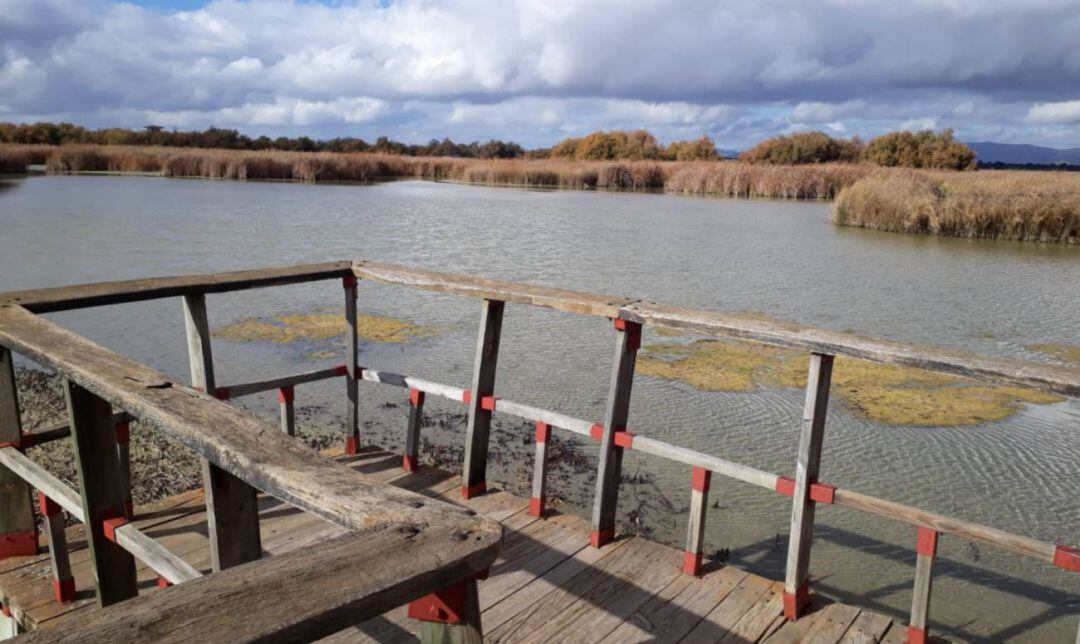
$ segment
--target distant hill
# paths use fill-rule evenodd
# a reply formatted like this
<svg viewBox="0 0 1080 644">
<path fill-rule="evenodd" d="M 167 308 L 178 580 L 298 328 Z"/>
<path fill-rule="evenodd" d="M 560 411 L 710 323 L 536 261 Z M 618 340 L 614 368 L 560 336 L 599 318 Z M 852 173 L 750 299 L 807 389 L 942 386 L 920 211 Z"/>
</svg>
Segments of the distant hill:
<svg viewBox="0 0 1080 644">
<path fill-rule="evenodd" d="M 984 163 L 1056 165 L 1061 164 L 1080 165 L 1080 148 L 1060 149 L 1024 144 L 1008 144 L 992 142 L 974 142 L 966 144 L 976 152 L 978 162 Z"/>
<path fill-rule="evenodd" d="M 738 150 L 726 149 L 717 149 L 718 153 L 721 157 L 726 158 L 733 159 L 737 159 L 742 152 Z"/>
</svg>

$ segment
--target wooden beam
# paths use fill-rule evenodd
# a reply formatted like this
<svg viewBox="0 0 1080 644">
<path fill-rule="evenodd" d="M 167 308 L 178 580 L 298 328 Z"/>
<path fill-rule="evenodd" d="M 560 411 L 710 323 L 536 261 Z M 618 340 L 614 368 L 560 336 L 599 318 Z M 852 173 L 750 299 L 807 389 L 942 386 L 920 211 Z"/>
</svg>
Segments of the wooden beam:
<svg viewBox="0 0 1080 644">
<path fill-rule="evenodd" d="M 423 415 L 423 409 L 426 396 L 424 392 L 416 389 L 409 389 L 409 412 L 406 430 L 403 460 L 403 467 L 406 471 L 413 472 L 419 470 L 418 458 L 420 437 Z"/>
<path fill-rule="evenodd" d="M 936 556 L 938 535 L 935 531 L 927 528 L 919 528 L 918 537 L 916 566 L 911 615 L 908 633 L 908 643 L 913 644 L 926 644 L 929 640 L 927 623 L 931 591 L 933 561 Z"/>
<path fill-rule="evenodd" d="M 40 313 L 197 294 L 216 293 L 332 279 L 351 274 L 351 262 L 345 261 L 258 269 L 209 274 L 139 279 L 0 293 L 0 305 L 18 305 L 34 312 Z"/>
<path fill-rule="evenodd" d="M 40 508 L 49 540 L 49 550 L 53 581 L 54 599 L 58 602 L 65 603 L 75 599 L 75 582 L 72 574 L 69 557 L 65 522 L 61 506 L 43 493 L 39 491 Z"/>
<path fill-rule="evenodd" d="M 440 521 L 453 521 L 476 538 L 479 549 L 488 539 L 498 541 L 502 531 L 498 523 L 469 515 L 465 509 L 390 486 L 374 485 L 368 478 L 316 453 L 284 435 L 249 412 L 219 401 L 151 368 L 116 353 L 21 308 L 0 306 L 0 343 L 75 382 L 218 465 L 223 466 L 262 491 L 338 525 L 352 529 L 370 529 L 382 525 L 421 527 Z"/>
<path fill-rule="evenodd" d="M 695 576 L 701 574 L 704 540 L 704 532 L 708 501 L 708 497 L 712 473 L 708 470 L 695 467 L 692 472 L 691 499 L 690 513 L 688 523 L 687 539 L 683 563 L 683 572 Z"/>
<path fill-rule="evenodd" d="M 363 534 L 352 533 L 319 543 L 318 547 L 298 549 L 151 593 L 119 606 L 90 613 L 80 611 L 55 621 L 51 628 L 29 633 L 26 643 L 180 643 L 221 641 L 268 642 L 313 641 L 374 618 L 438 588 L 454 584 L 491 566 L 498 553 L 498 540 L 461 539 L 458 525 L 429 525 L 422 534 L 387 527 Z"/>
<path fill-rule="evenodd" d="M 536 442 L 529 514 L 536 517 L 543 517 L 545 512 L 546 498 L 547 457 L 548 447 L 551 437 L 551 425 L 541 421 L 536 421 L 536 427 L 535 444 Z"/>
<path fill-rule="evenodd" d="M 80 522 L 86 522 L 81 498 L 78 492 L 70 487 L 42 466 L 28 458 L 14 448 L 0 448 L 0 464 L 2 464 L 48 497 Z"/>
<path fill-rule="evenodd" d="M 346 365 L 348 377 L 346 379 L 347 408 L 346 413 L 346 442 L 345 453 L 350 454 L 358 454 L 360 447 L 358 400 L 358 349 L 359 335 L 357 311 L 357 284 L 356 277 L 351 274 L 342 279 L 345 296 L 345 316 L 348 328 L 346 336 Z"/>
<path fill-rule="evenodd" d="M 201 573 L 179 556 L 174 554 L 155 540 L 148 536 L 130 522 L 115 528 L 116 543 L 142 562 L 161 577 L 175 585 L 203 577 Z"/>
<path fill-rule="evenodd" d="M 818 478 L 833 363 L 833 355 L 811 354 L 801 430 L 791 516 L 789 543 L 785 578 L 784 611 L 789 620 L 797 620 L 809 598 L 808 582 L 810 550 L 813 533 L 814 514 L 816 503 L 810 499 L 810 487 Z"/>
<path fill-rule="evenodd" d="M 256 382 L 244 383 L 216 387 L 215 396 L 221 399 L 233 399 L 254 394 L 297 385 L 345 376 L 347 371 L 342 367 L 332 367 L 323 369 L 314 370 L 292 375 L 278 377 Z"/>
<path fill-rule="evenodd" d="M 256 489 L 239 478 L 204 458 L 202 464 L 212 565 L 212 570 L 217 571 L 260 558 L 262 552 L 258 516 Z M 215 379 L 209 326 L 204 294 L 184 295 L 183 306 L 192 385 L 212 396 L 216 395 Z"/>
<path fill-rule="evenodd" d="M 66 423 L 62 423 L 45 429 L 26 433 L 24 435 L 31 446 L 39 446 L 57 440 L 70 437 L 70 426 Z M 113 419 L 116 424 L 127 422 L 130 423 L 133 419 L 127 414 L 123 412 L 114 413 Z"/>
<path fill-rule="evenodd" d="M 38 537 L 30 486 L 14 472 L 0 463 L 0 559 L 17 556 L 32 556 L 37 553 Z M 0 444 L 22 446 L 23 437 L 12 353 L 6 348 L 0 346 Z"/>
<path fill-rule="evenodd" d="M 504 307 L 504 301 L 484 299 L 475 354 L 471 392 L 468 404 L 468 419 L 464 461 L 462 494 L 465 500 L 482 493 L 486 488 L 486 473 L 490 427 L 492 411 L 483 407 L 484 397 L 493 396 Z"/>
<path fill-rule="evenodd" d="M 615 433 L 626 429 L 637 353 L 640 347 L 641 325 L 616 319 L 616 341 L 610 388 L 605 415 L 604 428 L 600 444 L 599 460 L 590 536 L 590 542 L 593 547 L 600 547 L 614 538 L 616 509 L 621 476 L 621 467 L 623 448 L 615 445 Z"/>
<path fill-rule="evenodd" d="M 112 409 L 108 402 L 68 379 L 64 381 L 74 445 L 74 449 L 83 509 L 99 605 L 106 606 L 135 597 L 138 593 L 135 562 L 129 553 L 105 537 L 103 521 L 125 516 L 125 502 Z"/>
</svg>

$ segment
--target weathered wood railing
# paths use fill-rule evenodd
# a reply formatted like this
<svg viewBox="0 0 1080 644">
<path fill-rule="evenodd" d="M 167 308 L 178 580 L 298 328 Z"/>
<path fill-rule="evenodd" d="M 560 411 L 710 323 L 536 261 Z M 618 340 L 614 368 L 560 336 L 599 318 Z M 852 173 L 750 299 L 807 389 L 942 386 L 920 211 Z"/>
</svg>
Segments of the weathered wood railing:
<svg viewBox="0 0 1080 644">
<path fill-rule="evenodd" d="M 475 605 L 477 577 L 493 562 L 501 544 L 501 526 L 463 509 L 371 480 L 300 445 L 284 432 L 270 431 L 254 416 L 207 395 L 216 393 L 204 293 L 335 278 L 355 284 L 350 262 L 218 276 L 171 278 L 51 290 L 58 298 L 30 305 L 36 312 L 174 296 L 183 296 L 194 387 L 188 387 L 61 328 L 21 306 L 25 293 L 0 295 L 0 511 L 0 556 L 37 555 L 38 539 L 29 488 L 38 488 L 50 546 L 58 602 L 74 596 L 61 511 L 85 523 L 99 605 L 109 607 L 70 630 L 35 632 L 31 637 L 45 641 L 196 640 L 200 637 L 236 640 L 313 638 L 329 634 L 409 601 L 428 606 L 443 589 L 456 587 L 455 596 Z M 203 456 L 213 574 L 204 576 L 133 525 L 126 450 L 120 447 L 132 417 L 159 430 Z M 321 549 L 290 553 L 263 562 L 255 500 L 257 489 L 356 533 L 327 542 Z M 68 397 L 69 425 L 31 434 L 22 432 L 11 352 L 21 354 L 63 376 Z M 72 437 L 79 471 L 78 492 L 23 455 L 31 443 Z M 424 629 L 433 636 L 480 637 L 478 614 L 459 606 L 460 618 L 427 621 Z M 135 557 L 176 587 L 137 599 Z M 303 376 L 275 385 L 286 392 L 290 431 L 292 386 L 306 381 Z M 5 612 L 20 620 L 19 606 L 4 605 Z M 267 383 L 254 383 L 237 393 L 253 393 Z"/>
<path fill-rule="evenodd" d="M 713 473 L 793 497 L 783 611 L 796 620 L 807 604 L 811 538 L 817 505 L 840 504 L 917 527 L 915 589 L 908 639 L 925 642 L 932 565 L 941 533 L 982 542 L 1069 570 L 1080 571 L 1080 550 L 1034 539 L 829 485 L 818 480 L 834 355 L 839 355 L 1045 390 L 1073 397 L 1080 397 L 1080 370 L 931 349 L 793 325 L 659 305 L 642 301 L 424 271 L 374 262 L 360 261 L 205 276 L 163 278 L 0 294 L 0 342 L 66 374 L 64 361 L 49 360 L 50 352 L 26 343 L 26 333 L 12 333 L 4 326 L 25 324 L 34 319 L 29 313 L 176 296 L 184 296 L 194 384 L 223 400 L 277 388 L 281 393 L 283 434 L 293 432 L 292 403 L 295 385 L 345 376 L 348 405 L 346 450 L 355 453 L 360 446 L 356 384 L 366 381 L 408 388 L 410 401 L 403 468 L 416 469 L 421 419 L 426 394 L 463 402 L 469 409 L 462 494 L 467 498 L 484 492 L 491 413 L 504 413 L 537 422 L 537 440 L 531 512 L 540 516 L 545 506 L 546 444 L 554 427 L 599 441 L 600 451 L 590 542 L 599 548 L 613 537 L 622 454 L 628 448 L 691 466 L 691 511 L 683 569 L 690 575 L 700 572 L 708 491 Z M 806 350 L 810 358 L 805 405 L 794 478 L 783 476 L 659 441 L 628 430 L 628 409 L 642 325 Z M 203 297 L 206 293 L 341 277 L 346 291 L 347 363 L 338 367 L 251 383 L 215 388 Z M 596 423 L 498 397 L 495 393 L 495 372 L 505 303 L 518 303 L 613 319 L 617 343 L 604 422 Z M 358 366 L 356 319 L 356 278 L 481 299 L 483 303 L 471 388 L 466 389 Z M 156 423 L 206 457 L 210 467 L 227 468 L 239 481 L 231 503 L 250 504 L 252 485 L 310 510 L 349 523 L 340 513 L 330 513 L 306 493 L 298 493 L 295 481 L 266 481 L 263 473 L 252 473 L 250 460 L 234 461 L 256 446 L 238 443 L 224 453 L 208 439 L 213 432 L 193 430 L 189 422 L 166 423 Z M 253 512 L 240 512 L 245 521 L 228 523 L 211 511 L 211 530 L 217 525 L 219 545 L 242 543 L 250 532 Z M 134 416 L 147 419 L 147 409 L 118 395 L 113 402 Z M 208 472 L 207 496 L 215 496 L 219 482 Z M 257 556 L 252 549 L 237 555 L 238 561 Z M 213 583 L 214 576 L 190 583 Z M 357 512 L 377 512 L 371 505 Z"/>
</svg>

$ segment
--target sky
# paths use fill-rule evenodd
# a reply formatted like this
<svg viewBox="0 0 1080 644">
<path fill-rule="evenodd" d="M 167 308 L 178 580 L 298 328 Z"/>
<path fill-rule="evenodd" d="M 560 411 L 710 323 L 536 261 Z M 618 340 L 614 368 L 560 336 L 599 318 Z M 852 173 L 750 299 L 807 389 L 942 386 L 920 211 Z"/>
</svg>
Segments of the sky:
<svg viewBox="0 0 1080 644">
<path fill-rule="evenodd" d="M 807 130 L 867 138 L 894 129 L 953 128 L 961 140 L 1040 144 L 1058 148 L 1080 146 L 1080 0 L 750 0 L 442 0 L 148 0 L 140 3 L 99 0 L 0 0 L 0 122 L 68 121 L 91 127 L 160 125 L 172 129 L 234 128 L 251 135 L 389 137 L 414 143 L 447 136 L 458 141 L 508 139 L 534 148 L 599 129 L 647 128 L 664 141 L 710 135 L 722 149 L 743 149 L 769 136 Z"/>
</svg>

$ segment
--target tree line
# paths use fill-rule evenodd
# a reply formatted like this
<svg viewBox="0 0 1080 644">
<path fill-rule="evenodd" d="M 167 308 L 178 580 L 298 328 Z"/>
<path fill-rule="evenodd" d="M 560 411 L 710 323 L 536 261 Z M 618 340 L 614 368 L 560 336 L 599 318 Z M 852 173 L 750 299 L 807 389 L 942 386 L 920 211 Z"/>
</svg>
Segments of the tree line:
<svg viewBox="0 0 1080 644">
<path fill-rule="evenodd" d="M 834 138 L 820 131 L 804 132 L 771 138 L 742 153 L 739 158 L 752 163 L 797 164 L 839 162 L 857 163 L 861 162 L 881 166 L 966 170 L 975 168 L 976 154 L 970 147 L 956 140 L 951 128 L 938 133 L 928 130 L 916 132 L 895 131 L 872 139 L 864 144 L 858 136 L 848 139 Z"/>
</svg>

